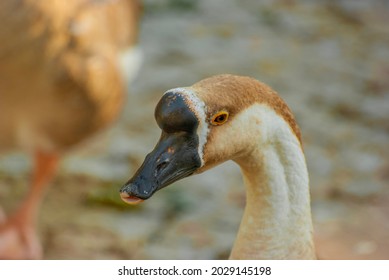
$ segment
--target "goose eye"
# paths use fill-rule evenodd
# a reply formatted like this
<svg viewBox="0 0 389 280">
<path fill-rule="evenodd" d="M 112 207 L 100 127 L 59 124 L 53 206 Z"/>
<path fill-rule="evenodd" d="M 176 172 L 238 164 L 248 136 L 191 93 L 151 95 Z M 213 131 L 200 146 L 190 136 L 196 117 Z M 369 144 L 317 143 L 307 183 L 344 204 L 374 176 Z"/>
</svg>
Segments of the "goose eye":
<svg viewBox="0 0 389 280">
<path fill-rule="evenodd" d="M 228 119 L 229 113 L 225 111 L 221 111 L 217 113 L 211 118 L 211 124 L 214 125 L 221 125 L 225 123 Z"/>
</svg>

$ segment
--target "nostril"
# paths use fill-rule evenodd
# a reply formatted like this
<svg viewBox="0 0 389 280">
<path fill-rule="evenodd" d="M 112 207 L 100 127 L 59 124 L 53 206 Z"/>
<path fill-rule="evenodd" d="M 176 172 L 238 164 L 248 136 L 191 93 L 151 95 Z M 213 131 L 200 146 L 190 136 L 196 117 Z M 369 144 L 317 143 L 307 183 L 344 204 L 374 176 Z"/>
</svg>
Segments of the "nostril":
<svg viewBox="0 0 389 280">
<path fill-rule="evenodd" d="M 169 161 L 167 160 L 165 160 L 159 163 L 158 164 L 156 168 L 156 173 L 158 173 L 162 171 L 162 170 L 166 168 L 169 163 Z"/>
</svg>

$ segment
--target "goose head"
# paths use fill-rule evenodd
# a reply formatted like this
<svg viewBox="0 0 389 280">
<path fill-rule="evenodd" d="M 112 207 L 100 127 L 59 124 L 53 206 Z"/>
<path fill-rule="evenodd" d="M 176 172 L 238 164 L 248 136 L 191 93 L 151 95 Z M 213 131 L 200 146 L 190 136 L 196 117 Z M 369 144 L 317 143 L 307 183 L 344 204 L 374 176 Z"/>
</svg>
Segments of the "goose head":
<svg viewBox="0 0 389 280">
<path fill-rule="evenodd" d="M 211 77 L 203 80 L 189 87 L 174 88 L 165 92 L 155 109 L 155 119 L 162 131 L 161 136 L 156 146 L 146 157 L 142 165 L 131 179 L 120 189 L 121 197 L 126 203 L 135 204 L 149 198 L 157 191 L 185 177 L 202 172 L 226 161 L 231 160 L 244 164 L 244 159 L 262 142 L 264 146 L 271 138 L 271 134 L 277 130 L 265 128 L 270 126 L 261 114 L 256 114 L 256 110 L 252 110 L 253 106 L 264 106 L 282 117 L 289 125 L 297 139 L 301 137 L 298 128 L 289 109 L 279 96 L 267 86 L 252 78 L 225 74 Z"/>
</svg>

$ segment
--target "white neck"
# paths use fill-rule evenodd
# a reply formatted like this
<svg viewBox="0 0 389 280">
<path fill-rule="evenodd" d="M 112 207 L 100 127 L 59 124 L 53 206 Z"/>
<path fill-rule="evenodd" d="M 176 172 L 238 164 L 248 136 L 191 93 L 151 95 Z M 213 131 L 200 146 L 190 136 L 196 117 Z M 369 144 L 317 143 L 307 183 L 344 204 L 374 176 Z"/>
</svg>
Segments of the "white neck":
<svg viewBox="0 0 389 280">
<path fill-rule="evenodd" d="M 260 130 L 260 138 L 257 143 L 257 147 L 252 148 L 249 153 L 234 160 L 241 166 L 246 187 L 247 203 L 237 237 L 230 258 L 237 259 L 316 259 L 312 237 L 312 225 L 309 188 L 309 182 L 305 158 L 299 142 L 289 127 L 283 119 L 274 113 L 263 109 L 260 110 L 268 116 L 264 119 L 271 120 L 262 124 Z M 273 114 L 269 119 L 269 114 Z"/>
</svg>

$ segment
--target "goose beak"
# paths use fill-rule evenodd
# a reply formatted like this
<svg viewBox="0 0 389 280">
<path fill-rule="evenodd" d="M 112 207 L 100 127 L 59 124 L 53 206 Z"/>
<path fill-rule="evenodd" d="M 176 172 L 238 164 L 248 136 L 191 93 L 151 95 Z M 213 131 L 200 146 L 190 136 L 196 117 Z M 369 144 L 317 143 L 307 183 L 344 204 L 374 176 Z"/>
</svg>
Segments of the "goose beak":
<svg viewBox="0 0 389 280">
<path fill-rule="evenodd" d="M 198 143 L 197 136 L 186 132 L 178 132 L 180 133 L 168 134 L 163 133 L 158 143 L 152 152 L 147 155 L 142 165 L 131 179 L 121 188 L 120 193 L 122 200 L 129 204 L 137 204 L 151 197 L 157 191 L 169 185 L 178 180 L 191 175 L 197 169 L 201 166 L 201 161 L 198 154 L 197 143 Z"/>
</svg>

